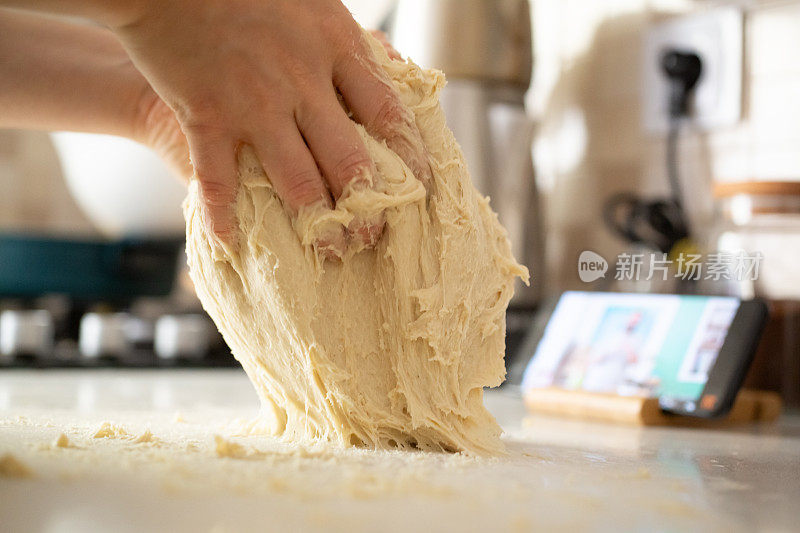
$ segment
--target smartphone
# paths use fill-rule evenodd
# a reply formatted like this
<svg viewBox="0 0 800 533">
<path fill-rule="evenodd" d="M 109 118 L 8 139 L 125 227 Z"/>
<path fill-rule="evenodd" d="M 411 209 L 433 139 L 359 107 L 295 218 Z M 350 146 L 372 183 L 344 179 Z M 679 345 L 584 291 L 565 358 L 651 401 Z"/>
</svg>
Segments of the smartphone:
<svg viewBox="0 0 800 533">
<path fill-rule="evenodd" d="M 689 416 L 712 418 L 724 416 L 731 408 L 751 363 L 768 315 L 767 305 L 762 299 L 742 300 L 735 297 L 658 294 L 613 293 L 568 291 L 562 295 L 547 325 L 543 336 L 523 375 L 522 388 L 553 387 L 594 392 L 655 397 L 664 411 Z"/>
</svg>

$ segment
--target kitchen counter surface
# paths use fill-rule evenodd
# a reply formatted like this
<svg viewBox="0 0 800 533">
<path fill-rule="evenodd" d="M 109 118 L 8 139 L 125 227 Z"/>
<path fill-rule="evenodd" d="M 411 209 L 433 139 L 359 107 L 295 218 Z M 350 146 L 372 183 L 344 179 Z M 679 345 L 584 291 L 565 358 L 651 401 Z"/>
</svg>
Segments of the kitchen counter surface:
<svg viewBox="0 0 800 533">
<path fill-rule="evenodd" d="M 501 458 L 471 458 L 457 455 L 349 450 L 334 452 L 324 448 L 295 449 L 263 436 L 245 436 L 242 430 L 257 413 L 257 398 L 244 374 L 239 370 L 40 371 L 0 371 L 0 515 L 4 531 L 302 531 L 308 530 L 383 531 L 526 531 L 539 528 L 610 530 L 791 531 L 800 526 L 800 416 L 784 416 L 777 424 L 712 430 L 636 427 L 588 423 L 526 416 L 520 397 L 512 391 L 487 391 L 486 402 L 505 429 L 509 455 Z M 25 465 L 26 476 L 3 475 L 2 458 L 11 456 Z M 62 432 L 69 440 L 65 447 L 55 443 Z"/>
</svg>

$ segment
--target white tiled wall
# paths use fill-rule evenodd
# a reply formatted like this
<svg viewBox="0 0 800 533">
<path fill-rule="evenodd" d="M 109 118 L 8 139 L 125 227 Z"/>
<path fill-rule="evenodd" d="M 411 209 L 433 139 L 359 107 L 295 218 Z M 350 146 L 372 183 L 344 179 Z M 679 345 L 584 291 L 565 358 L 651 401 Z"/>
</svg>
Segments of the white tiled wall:
<svg viewBox="0 0 800 533">
<path fill-rule="evenodd" d="M 731 3 L 742 6 L 745 13 L 745 52 L 743 122 L 735 127 L 705 135 L 687 132 L 680 142 L 681 166 L 688 206 L 696 226 L 706 231 L 712 223 L 711 182 L 716 181 L 749 180 L 800 180 L 800 1 L 760 1 L 728 2 L 652 0 L 628 0 L 616 2 L 533 0 L 535 45 L 535 82 L 527 103 L 541 123 L 534 152 L 543 193 L 548 247 L 548 279 L 554 281 L 551 291 L 580 286 L 573 268 L 563 266 L 575 264 L 580 251 L 591 248 L 611 257 L 623 246 L 599 223 L 602 200 L 616 190 L 632 189 L 647 194 L 666 193 L 664 139 L 645 136 L 640 127 L 640 42 L 648 25 L 663 18 Z M 576 116 L 582 117 L 586 143 L 575 143 L 574 125 Z"/>
</svg>

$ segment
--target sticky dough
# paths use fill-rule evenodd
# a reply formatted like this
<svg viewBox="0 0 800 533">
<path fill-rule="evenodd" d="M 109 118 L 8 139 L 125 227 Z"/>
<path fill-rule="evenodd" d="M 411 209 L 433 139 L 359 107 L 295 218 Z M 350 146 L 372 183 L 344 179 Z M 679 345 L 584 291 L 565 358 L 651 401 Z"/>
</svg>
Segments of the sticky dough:
<svg viewBox="0 0 800 533">
<path fill-rule="evenodd" d="M 396 154 L 356 124 L 379 173 L 380 188 L 346 190 L 333 212 L 311 211 L 300 224 L 291 221 L 252 150 L 246 147 L 239 153 L 238 245 L 216 245 L 205 228 L 197 183 L 192 181 L 184 208 L 187 226 L 187 252 L 191 275 L 201 301 L 250 378 L 262 402 L 263 418 L 259 424 L 271 434 L 295 441 L 324 440 L 337 445 L 458 451 L 474 454 L 501 452 L 500 427 L 483 405 L 483 388 L 499 385 L 504 377 L 505 310 L 512 295 L 515 276 L 527 279 L 527 270 L 513 259 L 506 233 L 488 204 L 471 183 L 462 154 L 447 126 L 437 98 L 445 82 L 442 72 L 421 69 L 411 62 L 392 61 L 370 36 L 374 52 L 415 119 L 429 154 L 433 178 L 427 189 Z M 312 245 L 315 230 L 332 220 L 346 224 L 355 216 L 367 216 L 383 210 L 387 226 L 375 249 L 351 249 L 340 262 L 322 261 Z"/>
</svg>

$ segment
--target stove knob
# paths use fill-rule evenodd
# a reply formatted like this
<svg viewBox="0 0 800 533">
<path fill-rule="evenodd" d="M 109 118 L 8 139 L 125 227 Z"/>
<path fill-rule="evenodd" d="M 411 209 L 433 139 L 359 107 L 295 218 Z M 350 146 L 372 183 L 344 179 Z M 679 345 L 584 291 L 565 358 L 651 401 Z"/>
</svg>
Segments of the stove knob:
<svg viewBox="0 0 800 533">
<path fill-rule="evenodd" d="M 159 318 L 156 323 L 155 329 L 154 348 L 158 357 L 170 360 L 180 357 L 190 359 L 201 359 L 207 354 L 211 340 L 211 325 L 205 316 L 197 314 L 195 315 L 166 315 Z"/>
<path fill-rule="evenodd" d="M 119 357 L 125 355 L 130 348 L 126 333 L 126 329 L 129 317 L 126 313 L 87 313 L 81 319 L 79 339 L 79 349 L 83 357 L 89 359 L 96 359 L 100 357 Z"/>
<path fill-rule="evenodd" d="M 45 356 L 52 353 L 54 338 L 54 326 L 52 316 L 45 310 L 24 311 L 8 310 L 0 313 L 0 355 L 8 358 L 18 355 L 30 355 Z"/>
</svg>

